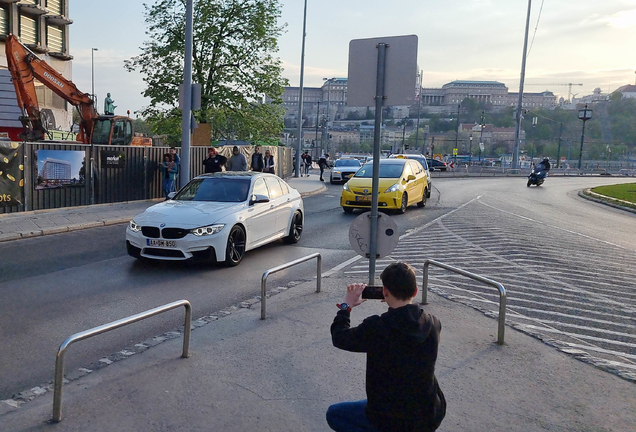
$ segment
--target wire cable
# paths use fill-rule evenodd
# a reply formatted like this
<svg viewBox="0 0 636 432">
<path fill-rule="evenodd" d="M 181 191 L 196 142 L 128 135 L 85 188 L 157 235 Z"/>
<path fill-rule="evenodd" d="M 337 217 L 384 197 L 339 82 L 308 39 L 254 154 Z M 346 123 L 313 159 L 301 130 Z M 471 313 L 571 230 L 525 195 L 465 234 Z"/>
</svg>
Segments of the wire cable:
<svg viewBox="0 0 636 432">
<path fill-rule="evenodd" d="M 542 1 L 539 13 L 537 18 L 537 22 L 534 31 L 530 46 L 526 55 L 526 61 L 531 51 L 536 34 L 541 16 L 542 8 L 543 8 L 544 0 L 542 0 Z"/>
</svg>

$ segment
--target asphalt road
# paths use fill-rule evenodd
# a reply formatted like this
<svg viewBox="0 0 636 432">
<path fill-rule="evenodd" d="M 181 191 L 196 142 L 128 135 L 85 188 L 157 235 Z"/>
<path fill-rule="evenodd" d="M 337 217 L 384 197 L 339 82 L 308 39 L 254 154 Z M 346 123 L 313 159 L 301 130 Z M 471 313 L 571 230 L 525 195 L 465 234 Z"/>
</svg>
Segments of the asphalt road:
<svg viewBox="0 0 636 432">
<path fill-rule="evenodd" d="M 323 257 L 323 273 L 354 256 L 348 241 L 348 225 L 361 213 L 345 214 L 339 205 L 340 186 L 327 184 L 328 190 L 322 194 L 305 199 L 306 216 L 303 237 L 299 243 L 291 246 L 278 242 L 247 253 L 242 263 L 236 268 L 175 263 L 146 264 L 138 262 L 126 254 L 124 243 L 124 224 L 9 242 L 0 245 L 0 400 L 53 379 L 56 350 L 65 338 L 75 333 L 180 299 L 187 299 L 193 304 L 193 318 L 207 315 L 260 294 L 260 279 L 265 270 L 314 252 L 320 252 Z M 182 310 L 176 310 L 72 345 L 66 357 L 66 371 L 86 366 L 100 358 L 182 325 Z M 275 287 L 296 280 L 305 280 L 315 276 L 315 260 L 269 276 L 268 287 Z M 405 215 L 396 216 L 400 235 L 445 211 L 432 205 L 430 209 L 411 208 Z"/>
<path fill-rule="evenodd" d="M 355 256 L 348 243 L 348 226 L 361 213 L 345 214 L 338 205 L 340 186 L 330 185 L 324 193 L 305 199 L 306 217 L 303 237 L 297 245 L 287 246 L 279 242 L 248 253 L 241 265 L 235 268 L 168 263 L 145 265 L 127 256 L 124 247 L 124 226 L 114 226 L 28 239 L 0 244 L 0 399 L 52 380 L 56 353 L 60 343 L 71 334 L 183 298 L 192 301 L 195 319 L 260 294 L 260 277 L 265 270 L 313 252 L 321 252 L 324 272 Z M 401 241 L 391 259 L 404 259 L 418 266 L 425 258 L 434 258 L 472 270 L 503 278 L 511 288 L 511 299 L 527 285 L 516 283 L 540 276 L 548 269 L 554 277 L 567 270 L 566 278 L 576 273 L 576 282 L 588 290 L 599 284 L 608 284 L 606 271 L 594 277 L 594 268 L 600 259 L 619 269 L 621 260 L 631 262 L 636 253 L 635 215 L 579 199 L 575 193 L 586 186 L 631 181 L 625 179 L 591 178 L 551 178 L 540 188 L 526 188 L 524 178 L 434 179 L 432 196 L 423 210 L 412 205 L 404 215 L 394 215 L 400 235 L 413 231 L 412 235 Z M 182 325 L 182 309 L 170 312 L 72 345 L 66 358 L 67 371 L 87 365 L 105 356 Z M 315 276 L 315 263 L 309 262 L 272 276 L 268 282 L 271 287 Z M 484 300 L 484 304 L 494 303 L 487 294 L 450 279 L 444 288 L 460 296 Z M 365 259 L 344 268 L 351 276 L 366 280 Z M 631 349 L 635 331 L 628 326 L 620 331 L 622 341 Z M 534 239 L 544 233 L 550 241 L 549 248 L 532 247 Z M 511 302 L 517 317 L 525 309 L 546 308 Z M 564 259 L 560 267 L 549 266 L 558 257 L 576 257 L 577 261 Z M 620 282 L 633 291 L 635 279 L 621 278 Z M 579 265 L 591 270 L 586 279 L 576 272 Z M 519 262 L 506 266 L 519 251 L 523 245 Z M 631 302 L 631 297 L 625 296 L 622 302 Z M 621 312 L 610 308 L 608 314 Z M 576 327 L 590 327 L 577 322 Z"/>
</svg>

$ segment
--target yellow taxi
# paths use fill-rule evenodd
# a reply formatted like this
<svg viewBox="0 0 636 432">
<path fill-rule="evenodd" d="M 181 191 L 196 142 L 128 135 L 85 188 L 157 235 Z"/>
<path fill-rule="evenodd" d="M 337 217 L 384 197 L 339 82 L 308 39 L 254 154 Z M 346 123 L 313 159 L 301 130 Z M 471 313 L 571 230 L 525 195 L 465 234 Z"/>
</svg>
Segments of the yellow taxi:
<svg viewBox="0 0 636 432">
<path fill-rule="evenodd" d="M 379 175 L 378 209 L 393 209 L 403 214 L 409 205 L 416 204 L 420 207 L 424 207 L 429 193 L 426 171 L 416 160 L 397 158 L 395 159 L 380 159 Z M 373 160 L 362 166 L 350 180 L 344 184 L 340 200 L 340 204 L 345 212 L 350 213 L 356 208 L 367 209 L 371 208 L 372 192 Z"/>
</svg>

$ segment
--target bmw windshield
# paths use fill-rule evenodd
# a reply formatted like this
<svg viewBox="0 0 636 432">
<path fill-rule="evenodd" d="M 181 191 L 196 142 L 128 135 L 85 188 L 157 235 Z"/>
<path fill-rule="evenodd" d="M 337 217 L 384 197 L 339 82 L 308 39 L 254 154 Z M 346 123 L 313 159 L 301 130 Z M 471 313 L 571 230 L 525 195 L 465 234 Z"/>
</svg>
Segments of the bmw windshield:
<svg viewBox="0 0 636 432">
<path fill-rule="evenodd" d="M 249 178 L 245 179 L 225 178 L 212 178 L 196 179 L 187 184 L 173 199 L 175 200 L 188 201 L 225 202 L 242 202 L 247 200 L 251 182 Z"/>
</svg>

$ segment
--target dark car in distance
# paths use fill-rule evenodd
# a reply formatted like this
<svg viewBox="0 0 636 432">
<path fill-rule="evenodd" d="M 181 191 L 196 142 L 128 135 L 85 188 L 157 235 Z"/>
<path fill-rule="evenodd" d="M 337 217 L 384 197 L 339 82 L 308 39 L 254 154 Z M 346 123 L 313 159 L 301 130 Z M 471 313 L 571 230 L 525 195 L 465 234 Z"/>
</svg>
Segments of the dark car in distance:
<svg viewBox="0 0 636 432">
<path fill-rule="evenodd" d="M 434 171 L 447 171 L 447 167 L 446 163 L 434 159 L 428 158 L 426 160 L 428 164 L 429 170 Z"/>
</svg>

